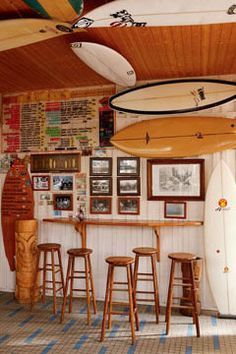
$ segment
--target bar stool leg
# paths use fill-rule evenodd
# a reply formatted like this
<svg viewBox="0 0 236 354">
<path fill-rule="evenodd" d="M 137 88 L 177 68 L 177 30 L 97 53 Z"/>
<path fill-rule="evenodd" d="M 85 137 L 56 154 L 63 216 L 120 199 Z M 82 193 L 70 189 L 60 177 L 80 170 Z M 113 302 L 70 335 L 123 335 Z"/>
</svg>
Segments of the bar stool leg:
<svg viewBox="0 0 236 354">
<path fill-rule="evenodd" d="M 107 280 L 106 289 L 105 300 L 103 313 L 103 317 L 101 333 L 100 342 L 104 341 L 105 332 L 106 328 L 106 321 L 108 306 L 108 300 L 110 288 L 111 270 L 111 265 L 109 265 L 108 268 Z"/>
<path fill-rule="evenodd" d="M 85 275 L 86 291 L 87 309 L 87 324 L 90 325 L 91 321 L 90 304 L 90 297 L 89 280 L 89 272 L 88 259 L 87 255 L 84 256 L 85 270 Z"/>
<path fill-rule="evenodd" d="M 159 295 L 157 279 L 156 262 L 156 254 L 152 254 L 151 257 L 152 272 L 153 278 L 154 297 L 155 303 L 156 322 L 158 325 L 159 321 L 159 315 L 160 311 L 159 300 Z"/>
<path fill-rule="evenodd" d="M 76 258 L 72 257 L 72 263 L 71 270 L 69 278 L 70 278 L 70 285 L 69 302 L 69 313 L 73 312 L 72 311 L 72 307 L 73 295 L 74 277 L 74 273 L 75 259 Z"/>
<path fill-rule="evenodd" d="M 65 288 L 64 277 L 62 263 L 61 254 L 60 250 L 57 250 L 57 252 L 59 264 L 60 273 L 62 286 L 63 296 L 64 297 L 65 292 Z"/>
<path fill-rule="evenodd" d="M 42 302 L 45 303 L 46 297 L 46 275 L 47 269 L 46 271 L 47 265 L 47 252 L 45 249 L 44 253 L 43 266 L 43 282 L 42 289 L 43 287 L 42 298 Z"/>
<path fill-rule="evenodd" d="M 51 253 L 52 272 L 52 277 L 53 293 L 53 312 L 55 316 L 57 312 L 56 299 L 56 285 L 55 268 L 55 263 L 54 250 L 52 250 Z"/>
<path fill-rule="evenodd" d="M 97 313 L 96 298 L 95 294 L 94 285 L 92 271 L 92 267 L 90 255 L 88 255 L 89 272 L 90 280 L 90 284 L 92 292 L 92 296 L 93 304 L 94 314 L 96 314 Z"/>
<path fill-rule="evenodd" d="M 134 289 L 134 277 L 131 276 L 131 285 L 133 290 L 132 293 L 133 297 L 134 311 L 135 316 L 136 330 L 139 331 L 139 320 L 137 304 L 136 297 L 136 291 Z M 132 267 L 133 266 L 129 265 L 131 274 L 132 274 Z"/>
<path fill-rule="evenodd" d="M 131 327 L 132 341 L 132 345 L 134 344 L 135 340 L 134 320 L 134 311 L 133 296 L 132 292 L 133 292 L 131 281 L 132 274 L 128 265 L 127 267 L 127 272 L 128 288 L 129 302 L 130 320 Z"/>
<path fill-rule="evenodd" d="M 199 319 L 197 309 L 197 304 L 196 289 L 194 277 L 193 262 L 192 260 L 190 263 L 190 273 L 191 281 L 192 287 L 191 285 L 192 299 L 192 303 L 194 308 L 193 309 L 193 318 L 196 325 L 197 338 L 198 337 L 200 337 L 200 332 Z"/>
<path fill-rule="evenodd" d="M 37 257 L 36 261 L 35 274 L 34 276 L 33 285 L 31 289 L 31 299 L 30 310 L 32 311 L 34 304 L 35 291 L 37 283 L 38 276 L 39 270 L 40 255 L 40 251 L 38 250 L 37 249 L 37 253 L 36 257 Z"/>
<path fill-rule="evenodd" d="M 135 257 L 134 273 L 133 279 L 134 279 L 133 283 L 134 289 L 135 295 L 137 290 L 137 285 L 138 271 L 139 261 L 139 257 L 137 254 Z"/>
<path fill-rule="evenodd" d="M 108 307 L 108 329 L 111 329 L 112 323 L 111 317 L 112 311 L 112 302 L 113 292 L 114 276 L 114 266 L 111 266 L 111 272 L 110 279 L 109 290 Z"/>
<path fill-rule="evenodd" d="M 171 267 L 170 278 L 169 283 L 168 296 L 167 300 L 166 315 L 166 319 L 165 317 L 166 323 L 166 335 L 170 334 L 169 333 L 170 324 L 171 310 L 172 301 L 173 289 L 174 276 L 175 266 L 175 262 L 176 261 L 172 260 Z"/>
<path fill-rule="evenodd" d="M 70 277 L 72 264 L 72 259 L 69 255 L 68 262 L 68 264 L 67 271 L 65 287 L 64 292 L 63 302 L 61 312 L 60 324 L 61 323 L 63 322 L 65 310 L 67 298 L 68 289 Z"/>
</svg>

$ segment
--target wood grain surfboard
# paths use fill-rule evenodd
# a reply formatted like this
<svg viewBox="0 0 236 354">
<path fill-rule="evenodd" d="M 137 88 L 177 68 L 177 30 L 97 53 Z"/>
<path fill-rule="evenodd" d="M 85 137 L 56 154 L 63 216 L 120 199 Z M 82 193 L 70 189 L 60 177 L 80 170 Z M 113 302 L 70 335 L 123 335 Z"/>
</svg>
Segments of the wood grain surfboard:
<svg viewBox="0 0 236 354">
<path fill-rule="evenodd" d="M 111 96 L 109 100 L 109 104 L 112 109 L 129 113 L 150 115 L 167 114 L 172 114 L 193 112 L 214 107 L 236 99 L 236 83 L 231 81 L 212 79 L 181 79 L 179 80 L 171 80 L 158 82 L 154 82 L 128 89 Z"/>
<path fill-rule="evenodd" d="M 5 252 L 11 271 L 15 271 L 15 220 L 33 219 L 34 215 L 34 208 L 33 193 L 31 181 L 29 174 L 22 160 L 16 159 L 13 163 L 11 167 L 6 176 L 2 192 L 1 211 L 2 230 Z"/>
<path fill-rule="evenodd" d="M 212 153 L 218 151 L 234 148 L 236 147 L 236 119 L 231 119 L 218 117 L 190 116 L 176 117 L 162 118 L 150 120 L 145 120 L 131 125 L 117 132 L 110 140 L 115 147 L 129 154 L 142 157 L 178 157 L 193 156 Z"/>
</svg>

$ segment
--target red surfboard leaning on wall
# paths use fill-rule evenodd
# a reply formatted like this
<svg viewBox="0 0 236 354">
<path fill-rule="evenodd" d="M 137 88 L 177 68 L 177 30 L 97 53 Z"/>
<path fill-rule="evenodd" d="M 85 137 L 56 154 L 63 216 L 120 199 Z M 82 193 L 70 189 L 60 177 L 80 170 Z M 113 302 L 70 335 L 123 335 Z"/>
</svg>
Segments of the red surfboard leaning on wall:
<svg viewBox="0 0 236 354">
<path fill-rule="evenodd" d="M 2 231 L 5 250 L 6 256 L 8 260 L 11 271 L 15 271 L 15 220 L 32 219 L 34 216 L 34 208 L 33 193 L 31 181 L 30 176 L 26 168 L 23 160 L 17 159 L 13 163 L 11 167 L 6 176 L 3 188 L 2 195 L 1 213 L 2 227 Z"/>
</svg>

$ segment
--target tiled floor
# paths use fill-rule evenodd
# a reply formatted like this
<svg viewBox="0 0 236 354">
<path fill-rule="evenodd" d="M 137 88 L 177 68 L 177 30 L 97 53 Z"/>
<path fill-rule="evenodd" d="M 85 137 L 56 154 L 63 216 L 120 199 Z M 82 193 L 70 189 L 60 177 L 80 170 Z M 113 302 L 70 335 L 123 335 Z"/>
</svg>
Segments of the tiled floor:
<svg viewBox="0 0 236 354">
<path fill-rule="evenodd" d="M 92 316 L 92 326 L 86 326 L 86 307 L 83 301 L 75 301 L 74 305 L 73 314 L 66 314 L 63 324 L 59 324 L 59 316 L 51 315 L 51 299 L 49 298 L 46 304 L 37 304 L 31 313 L 27 306 L 17 303 L 9 293 L 0 293 L 0 353 L 16 354 L 21 353 L 41 354 L 52 353 L 74 353 L 103 354 L 111 353 L 124 354 L 143 353 L 147 354 L 154 353 L 169 353 L 174 354 L 183 353 L 187 354 L 210 353 L 236 354 L 236 320 L 231 320 L 220 319 L 210 316 L 201 315 L 200 319 L 201 329 L 201 338 L 195 338 L 195 328 L 191 323 L 191 318 L 180 315 L 172 316 L 171 333 L 167 338 L 164 334 L 165 330 L 164 316 L 160 315 L 160 322 L 157 326 L 152 310 L 152 306 L 139 306 L 140 324 L 140 331 L 136 332 L 137 338 L 135 345 L 131 346 L 130 328 L 127 316 L 114 316 L 112 331 L 107 331 L 104 343 L 99 342 L 101 327 L 103 303 L 98 303 L 98 314 Z"/>
</svg>

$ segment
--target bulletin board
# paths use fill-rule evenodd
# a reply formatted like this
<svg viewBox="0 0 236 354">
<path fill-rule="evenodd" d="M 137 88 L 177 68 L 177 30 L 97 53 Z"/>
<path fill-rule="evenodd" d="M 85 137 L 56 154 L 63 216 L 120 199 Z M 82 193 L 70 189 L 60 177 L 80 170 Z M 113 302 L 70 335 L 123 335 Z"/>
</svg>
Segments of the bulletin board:
<svg viewBox="0 0 236 354">
<path fill-rule="evenodd" d="M 52 95 L 52 93 L 47 100 L 47 95 L 43 94 L 29 95 L 26 94 L 3 96 L 2 103 L 2 142 L 1 151 L 6 153 L 17 152 L 30 152 L 51 151 L 67 149 L 82 149 L 86 147 L 95 147 L 100 146 L 100 138 L 104 132 L 104 128 L 102 123 L 104 112 L 104 107 L 103 103 L 104 97 L 108 96 L 113 93 L 113 89 L 109 88 L 108 89 L 87 91 L 86 94 L 82 91 L 69 91 Z M 110 110 L 110 115 L 112 123 L 114 130 L 114 112 Z M 113 130 L 109 128 L 111 135 Z"/>
</svg>

